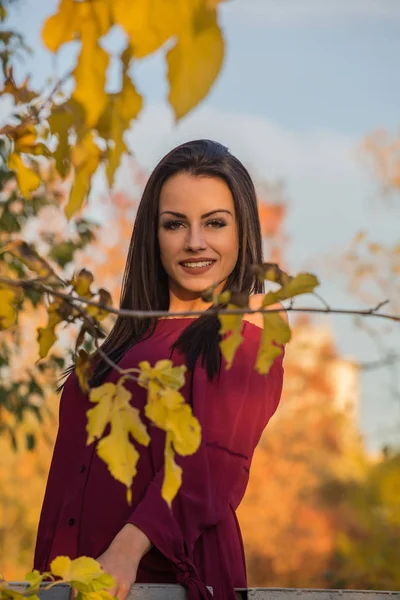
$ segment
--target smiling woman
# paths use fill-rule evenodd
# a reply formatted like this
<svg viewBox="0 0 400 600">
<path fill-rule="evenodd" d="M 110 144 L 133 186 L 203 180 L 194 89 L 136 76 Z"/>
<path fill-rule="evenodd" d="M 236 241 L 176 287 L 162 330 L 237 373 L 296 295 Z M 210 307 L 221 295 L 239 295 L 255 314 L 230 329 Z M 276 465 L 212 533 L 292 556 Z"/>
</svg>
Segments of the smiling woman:
<svg viewBox="0 0 400 600">
<path fill-rule="evenodd" d="M 233 198 L 228 185 L 221 179 L 205 176 L 196 176 L 183 172 L 173 176 L 165 183 L 160 194 L 159 211 L 159 231 L 158 235 L 162 265 L 169 278 L 170 311 L 203 310 L 207 307 L 198 293 L 218 282 L 221 288 L 234 268 L 237 261 L 239 248 L 237 223 Z"/>
<path fill-rule="evenodd" d="M 213 304 L 202 299 L 202 291 L 215 284 L 217 293 L 229 290 L 250 294 L 250 308 L 260 308 L 263 287 L 250 265 L 263 263 L 261 238 L 255 190 L 247 170 L 223 145 L 207 140 L 197 140 L 176 148 L 160 161 L 149 178 L 138 209 L 124 274 L 121 307 L 128 309 L 178 311 L 201 311 L 201 317 L 146 319 L 119 317 L 101 349 L 122 368 L 137 367 L 142 360 L 153 364 L 162 359 L 171 359 L 175 365 L 187 365 L 185 384 L 181 391 L 201 426 L 201 444 L 195 455 L 175 457 L 183 472 L 182 485 L 170 509 L 161 496 L 164 474 L 165 432 L 155 427 L 149 428 L 151 444 L 142 448 L 132 488 L 132 505 L 127 504 L 125 486 L 109 475 L 93 444 L 86 445 L 86 412 L 91 406 L 87 395 L 81 392 L 73 367 L 64 385 L 60 405 L 60 423 L 40 521 L 35 556 L 35 568 L 44 571 L 56 555 L 95 557 L 116 579 L 112 593 L 124 600 L 132 583 L 180 583 L 188 589 L 188 600 L 235 600 L 235 587 L 247 587 L 243 546 L 236 513 L 246 489 L 253 453 L 263 431 L 279 404 L 283 377 L 282 354 L 275 359 L 267 375 L 260 375 L 254 368 L 262 331 L 261 315 L 251 314 L 242 324 L 243 339 L 229 371 L 220 350 L 220 320 L 208 311 Z M 95 355 L 95 368 L 90 387 L 117 380 L 118 376 L 99 355 Z M 139 410 L 145 423 L 146 390 L 130 379 L 126 387 L 132 395 L 131 403 Z"/>
</svg>

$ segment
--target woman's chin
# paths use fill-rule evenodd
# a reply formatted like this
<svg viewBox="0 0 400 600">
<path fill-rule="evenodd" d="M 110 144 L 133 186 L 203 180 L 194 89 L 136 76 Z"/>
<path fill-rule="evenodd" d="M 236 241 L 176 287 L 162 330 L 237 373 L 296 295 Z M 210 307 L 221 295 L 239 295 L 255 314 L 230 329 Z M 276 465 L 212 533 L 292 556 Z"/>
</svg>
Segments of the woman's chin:
<svg viewBox="0 0 400 600">
<path fill-rule="evenodd" d="M 214 282 L 210 279 L 204 278 L 200 279 L 195 282 L 191 282 L 188 286 L 188 283 L 182 281 L 177 284 L 183 294 L 191 295 L 195 295 L 199 296 L 203 291 L 212 286 Z"/>
</svg>

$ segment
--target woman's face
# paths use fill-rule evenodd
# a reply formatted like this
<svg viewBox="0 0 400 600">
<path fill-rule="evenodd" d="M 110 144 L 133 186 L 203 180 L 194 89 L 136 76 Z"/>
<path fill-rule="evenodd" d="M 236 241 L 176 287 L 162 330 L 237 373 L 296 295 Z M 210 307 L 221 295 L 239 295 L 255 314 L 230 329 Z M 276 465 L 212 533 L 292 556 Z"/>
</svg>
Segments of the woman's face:
<svg viewBox="0 0 400 600">
<path fill-rule="evenodd" d="M 194 299 L 204 290 L 214 283 L 221 283 L 216 290 L 221 290 L 225 281 L 235 267 L 238 256 L 238 231 L 233 198 L 228 186 L 222 179 L 206 176 L 192 176 L 186 173 L 178 173 L 167 180 L 161 189 L 159 205 L 159 222 L 158 235 L 162 264 L 169 277 L 170 292 L 182 299 Z"/>
</svg>

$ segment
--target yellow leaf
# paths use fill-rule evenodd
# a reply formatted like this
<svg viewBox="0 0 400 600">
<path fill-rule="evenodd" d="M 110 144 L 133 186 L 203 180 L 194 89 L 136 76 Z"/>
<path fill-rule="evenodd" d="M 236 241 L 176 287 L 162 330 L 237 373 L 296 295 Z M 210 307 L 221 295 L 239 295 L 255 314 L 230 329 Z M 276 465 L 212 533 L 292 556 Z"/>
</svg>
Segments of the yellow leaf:
<svg viewBox="0 0 400 600">
<path fill-rule="evenodd" d="M 89 389 L 88 380 L 90 379 L 92 372 L 92 363 L 91 358 L 88 354 L 84 349 L 80 349 L 77 357 L 76 358 L 76 372 L 81 390 L 85 393 L 89 393 Z"/>
<path fill-rule="evenodd" d="M 86 119 L 86 126 L 93 127 L 104 110 L 107 103 L 107 95 L 105 91 L 106 73 L 108 65 L 109 57 L 107 53 L 97 42 L 97 38 L 93 38 L 86 34 L 83 40 L 83 44 L 74 73 L 76 83 L 76 87 L 73 96 L 85 109 Z"/>
<path fill-rule="evenodd" d="M 105 90 L 106 74 L 110 55 L 99 45 L 98 41 L 109 25 L 109 8 L 105 2 L 99 0 L 95 2 L 87 3 L 82 2 L 80 6 L 80 15 L 81 23 L 80 34 L 82 45 L 74 73 L 76 87 L 73 96 L 82 106 L 85 110 L 86 125 L 90 128 L 94 126 L 106 107 L 107 101 L 107 95 Z M 90 4 L 92 4 L 96 14 L 92 14 Z"/>
<path fill-rule="evenodd" d="M 191 408 L 186 402 L 176 410 L 172 410 L 168 411 L 168 415 L 166 423 L 166 430 L 169 432 L 175 451 L 179 454 L 184 456 L 194 454 L 199 448 L 201 441 L 201 427 L 197 418 L 193 416 Z"/>
<path fill-rule="evenodd" d="M 152 53 L 162 46 L 168 39 L 179 34 L 187 27 L 194 4 L 187 0 L 153 0 L 149 1 L 137 0 L 112 0 L 112 11 L 114 22 L 120 25 L 127 33 L 136 58 L 142 58 Z"/>
<path fill-rule="evenodd" d="M 2 250 L 9 252 L 16 258 L 37 274 L 40 277 L 46 277 L 50 275 L 54 275 L 54 271 L 46 260 L 38 254 L 33 245 L 21 240 L 14 240 L 6 245 Z"/>
<path fill-rule="evenodd" d="M 241 330 L 243 315 L 225 315 L 219 314 L 219 320 L 221 324 L 220 333 L 222 335 L 232 332 L 230 336 L 227 337 L 220 342 L 220 347 L 222 354 L 227 362 L 226 368 L 230 369 L 235 354 L 243 339 L 241 334 Z M 234 304 L 228 304 L 227 309 L 229 310 L 237 308 Z"/>
<path fill-rule="evenodd" d="M 68 101 L 52 107 L 51 113 L 47 120 L 52 134 L 56 136 L 58 141 L 57 147 L 53 153 L 56 168 L 60 176 L 64 179 L 69 173 L 71 165 L 71 148 L 69 138 L 69 134 L 72 128 L 78 133 L 79 137 L 82 137 L 85 126 L 85 110 L 74 98 L 70 98 Z"/>
<path fill-rule="evenodd" d="M 47 49 L 54 53 L 58 51 L 59 47 L 63 44 L 72 41 L 75 37 L 77 27 L 76 26 L 76 4 L 74 0 L 61 0 L 58 12 L 54 15 L 50 16 L 45 22 L 42 31 L 42 40 Z"/>
<path fill-rule="evenodd" d="M 60 577 L 65 580 L 69 581 L 69 576 L 71 564 L 71 559 L 66 556 L 58 556 L 51 562 L 50 566 L 50 570 L 53 575 Z"/>
<path fill-rule="evenodd" d="M 48 306 L 48 323 L 46 328 L 39 327 L 37 331 L 38 335 L 39 351 L 40 358 L 46 357 L 50 349 L 58 338 L 55 333 L 55 329 L 58 324 L 70 316 L 72 309 L 62 298 L 57 298 Z"/>
<path fill-rule="evenodd" d="M 139 410 L 134 407 L 127 405 L 123 412 L 122 416 L 124 420 L 124 427 L 125 431 L 130 433 L 135 440 L 142 445 L 147 446 L 150 442 L 150 438 L 147 431 L 146 427 L 141 420 Z"/>
<path fill-rule="evenodd" d="M 171 389 L 164 390 L 159 384 L 154 381 L 149 381 L 148 386 L 148 401 L 145 408 L 145 415 L 158 427 L 165 430 L 168 428 L 167 422 L 168 422 L 169 411 L 179 408 L 185 401 L 182 395 L 178 391 Z"/>
<path fill-rule="evenodd" d="M 88 411 L 88 421 L 87 425 L 88 437 L 87 443 L 89 444 L 96 438 L 101 436 L 107 423 L 111 422 L 111 430 L 109 434 L 98 442 L 97 449 L 98 456 L 106 463 L 112 476 L 127 487 L 128 501 L 129 502 L 131 485 L 136 472 L 136 465 L 140 455 L 129 439 L 130 434 L 138 442 L 145 446 L 151 442 L 145 426 L 141 421 L 138 409 L 130 405 L 131 394 L 122 384 L 125 377 L 121 377 L 117 384 L 107 383 L 90 391 L 90 401 L 98 402 L 98 406 Z"/>
<path fill-rule="evenodd" d="M 87 314 L 95 318 L 99 321 L 101 321 L 105 318 L 110 314 L 107 310 L 90 305 L 89 304 L 86 308 Z M 104 305 L 104 306 L 108 306 L 112 307 L 112 297 L 110 293 L 106 290 L 101 287 L 98 292 L 99 298 L 98 302 Z"/>
<path fill-rule="evenodd" d="M 100 458 L 105 461 L 112 476 L 126 486 L 129 492 L 133 479 L 136 473 L 136 467 L 139 457 L 139 453 L 130 441 L 128 435 L 130 431 L 130 427 L 134 426 L 134 432 L 138 428 L 143 437 L 141 438 L 147 440 L 147 433 L 141 430 L 139 423 L 141 423 L 138 410 L 130 406 L 130 412 L 116 397 L 114 404 L 111 419 L 111 430 L 110 434 L 99 441 L 97 448 L 97 452 Z M 133 431 L 130 432 L 134 435 Z"/>
<path fill-rule="evenodd" d="M 19 592 L 10 587 L 7 586 L 7 583 L 4 583 L 0 581 L 0 596 L 1 600 L 25 600 L 26 597 L 25 597 L 24 593 Z"/>
<path fill-rule="evenodd" d="M 46 328 L 39 327 L 37 331 L 38 333 L 37 338 L 39 346 L 39 354 L 41 358 L 45 358 L 49 351 L 56 341 L 57 337 L 53 329 L 48 327 Z"/>
<path fill-rule="evenodd" d="M 9 156 L 7 161 L 9 169 L 15 172 L 18 186 L 22 196 L 29 200 L 33 191 L 38 188 L 41 182 L 39 176 L 30 168 L 26 166 L 19 155 L 15 153 L 11 153 Z"/>
<path fill-rule="evenodd" d="M 176 119 L 180 119 L 196 106 L 208 93 L 219 73 L 224 59 L 224 40 L 218 24 L 216 11 L 203 6 L 194 14 L 191 26 L 182 31 L 176 44 L 167 54 L 168 78 L 170 87 L 169 96 L 169 101 L 174 111 Z"/>
<path fill-rule="evenodd" d="M 290 327 L 282 317 L 277 313 L 270 313 L 270 314 L 266 313 L 263 314 L 264 326 L 262 332 L 259 350 L 257 356 L 255 368 L 261 374 L 266 374 L 276 357 L 282 353 L 282 349 L 275 344 L 281 344 L 283 345 L 290 341 L 291 334 Z"/>
<path fill-rule="evenodd" d="M 231 298 L 231 291 L 227 290 L 217 295 L 216 300 L 217 303 L 220 304 L 228 304 Z"/>
<path fill-rule="evenodd" d="M 68 203 L 65 209 L 65 213 L 68 220 L 72 217 L 72 215 L 80 209 L 90 189 L 91 179 L 97 168 L 100 162 L 101 155 L 101 151 L 95 143 L 93 133 L 89 132 L 72 150 L 72 162 L 75 169 L 75 176 Z"/>
<path fill-rule="evenodd" d="M 184 383 L 184 373 L 186 369 L 184 365 L 176 367 L 172 367 L 172 361 L 166 359 L 158 361 L 153 369 L 147 361 L 142 361 L 139 365 L 141 372 L 139 376 L 139 385 L 148 388 L 148 399 L 145 409 L 145 415 L 157 426 L 167 432 L 165 451 L 166 461 L 162 496 L 171 504 L 181 484 L 181 469 L 174 463 L 172 443 L 176 452 L 182 455 L 195 454 L 201 442 L 201 427 L 197 418 L 193 416 L 191 407 L 186 403 L 184 398 L 178 390 Z"/>
<path fill-rule="evenodd" d="M 232 365 L 233 360 L 237 349 L 241 344 L 243 339 L 241 333 L 237 331 L 233 331 L 230 335 L 220 342 L 220 347 L 222 354 L 227 362 L 226 369 L 229 370 Z"/>
<path fill-rule="evenodd" d="M 263 307 L 269 306 L 279 301 L 285 300 L 303 294 L 313 292 L 315 288 L 319 286 L 319 280 L 315 275 L 307 273 L 301 273 L 293 277 L 285 284 L 281 288 L 274 292 L 268 292 L 264 297 L 262 303 Z"/>
<path fill-rule="evenodd" d="M 31 590 L 39 587 L 43 580 L 45 576 L 45 574 L 41 574 L 38 570 L 35 569 L 25 575 L 25 580 L 29 582 Z"/>
<path fill-rule="evenodd" d="M 18 313 L 15 307 L 18 304 L 23 300 L 23 293 L 21 289 L 17 288 L 7 288 L 4 284 L 0 284 L 0 330 L 5 330 L 16 324 Z"/>
<path fill-rule="evenodd" d="M 16 153 L 24 153 L 29 152 L 30 147 L 36 143 L 37 134 L 37 130 L 35 126 L 31 124 L 21 124 L 19 127 L 15 128 L 14 134 L 15 148 Z"/>
<path fill-rule="evenodd" d="M 7 76 L 4 83 L 3 94 L 9 94 L 13 97 L 16 104 L 25 104 L 30 102 L 39 95 L 32 90 L 29 89 L 29 77 L 26 77 L 20 86 L 17 85 L 15 81 L 13 76 L 13 72 L 11 66 L 7 71 Z"/>
<path fill-rule="evenodd" d="M 95 579 L 99 578 L 104 572 L 100 564 L 93 558 L 82 556 L 73 560 L 65 556 L 59 556 L 51 562 L 50 567 L 51 572 L 54 576 L 61 577 L 64 581 L 84 583 L 90 583 Z"/>
<path fill-rule="evenodd" d="M 87 424 L 86 429 L 88 434 L 87 445 L 89 445 L 97 438 L 101 437 L 107 424 L 110 420 L 111 416 L 113 401 L 116 392 L 116 388 L 114 384 L 109 382 L 90 390 L 90 401 L 97 403 L 97 406 L 87 411 Z"/>
<path fill-rule="evenodd" d="M 3 128 L 4 134 L 14 142 L 14 154 L 21 154 L 19 153 L 27 154 L 42 155 L 49 156 L 51 151 L 42 143 L 37 141 L 37 127 L 29 122 L 23 122 L 17 126 L 11 126 L 9 125 Z"/>
<path fill-rule="evenodd" d="M 131 55 L 132 48 L 128 47 L 124 52 L 122 56 L 123 71 L 122 88 L 120 92 L 108 95 L 108 101 L 105 110 L 96 126 L 99 133 L 108 143 L 107 157 L 108 161 L 106 172 L 108 180 L 110 186 L 112 186 L 115 173 L 120 164 L 122 154 L 128 150 L 124 141 L 124 133 L 129 127 L 132 120 L 137 117 L 142 107 L 143 101 L 141 96 L 137 91 L 127 72 Z"/>
<path fill-rule="evenodd" d="M 184 365 L 174 367 L 172 361 L 168 359 L 158 360 L 154 368 L 153 369 L 147 361 L 141 361 L 138 366 L 141 370 L 138 382 L 142 387 L 147 387 L 147 382 L 152 380 L 162 386 L 176 390 L 180 389 L 184 384 L 185 378 L 184 374 L 188 368 Z"/>
<path fill-rule="evenodd" d="M 263 279 L 266 280 L 275 282 L 283 286 L 287 284 L 291 279 L 291 278 L 285 271 L 281 270 L 279 266 L 275 263 L 265 263 L 262 265 L 263 273 Z"/>
<path fill-rule="evenodd" d="M 79 23 L 79 29 L 81 38 L 86 33 L 89 28 L 92 28 L 95 36 L 98 39 L 107 33 L 112 24 L 111 17 L 111 4 L 110 0 L 85 0 L 76 3 L 77 7 Z"/>
<path fill-rule="evenodd" d="M 212 8 L 216 8 L 219 3 L 225 0 L 205 0 L 205 4 L 209 7 Z"/>
<path fill-rule="evenodd" d="M 319 286 L 319 280 L 315 275 L 307 273 L 300 273 L 291 279 L 279 290 L 275 293 L 277 300 L 282 300 L 304 294 L 313 292 L 315 288 Z"/>
<path fill-rule="evenodd" d="M 126 486 L 129 494 L 133 479 L 137 471 L 136 466 L 139 459 L 139 453 L 132 444 L 122 437 L 123 433 L 123 426 L 121 420 L 117 418 L 113 413 L 111 424 L 111 433 L 99 441 L 97 448 L 97 454 L 107 465 L 109 471 L 112 476 Z"/>
<path fill-rule="evenodd" d="M 167 434 L 164 456 L 165 460 L 165 473 L 161 493 L 163 498 L 171 508 L 172 502 L 180 488 L 182 483 L 182 468 L 174 462 L 174 453 L 172 447 L 171 438 L 169 434 Z"/>
<path fill-rule="evenodd" d="M 75 273 L 71 282 L 77 294 L 82 297 L 92 298 L 94 294 L 91 292 L 90 287 L 93 282 L 94 278 L 93 274 L 89 271 L 83 267 L 76 275 Z"/>
<path fill-rule="evenodd" d="M 101 38 L 111 26 L 109 4 L 106 0 L 85 0 L 81 1 L 71 0 L 61 0 L 59 7 L 58 12 L 47 19 L 42 30 L 42 40 L 45 46 L 53 53 L 57 52 L 60 46 L 82 36 L 88 29 L 92 29 L 95 33 L 97 38 Z"/>
</svg>

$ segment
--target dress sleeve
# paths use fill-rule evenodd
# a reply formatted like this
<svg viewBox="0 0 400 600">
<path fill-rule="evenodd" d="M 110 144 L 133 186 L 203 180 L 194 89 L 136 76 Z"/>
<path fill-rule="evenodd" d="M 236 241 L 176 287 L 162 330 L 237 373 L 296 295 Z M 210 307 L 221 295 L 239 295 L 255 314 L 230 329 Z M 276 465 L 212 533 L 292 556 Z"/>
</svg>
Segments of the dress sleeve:
<svg viewBox="0 0 400 600">
<path fill-rule="evenodd" d="M 238 349 L 230 371 L 225 369 L 226 364 L 223 360 L 220 377 L 210 382 L 203 368 L 195 367 L 191 382 L 193 411 L 202 426 L 202 441 L 199 449 L 194 455 L 185 457 L 176 456 L 176 462 L 183 468 L 182 485 L 170 509 L 161 496 L 164 468 L 159 470 L 148 487 L 142 500 L 133 511 L 128 521 L 142 530 L 163 555 L 171 561 L 179 582 L 188 589 L 188 600 L 201 600 L 212 597 L 204 584 L 200 581 L 192 560 L 194 545 L 204 529 L 216 525 L 225 518 L 229 510 L 237 508 L 245 492 L 253 452 L 267 423 L 277 408 L 281 395 L 283 376 L 282 355 L 277 358 L 266 375 L 259 375 L 254 368 L 261 332 L 257 326 L 245 322 L 243 330 L 244 341 Z M 232 599 L 236 598 L 232 589 Z"/>
</svg>

